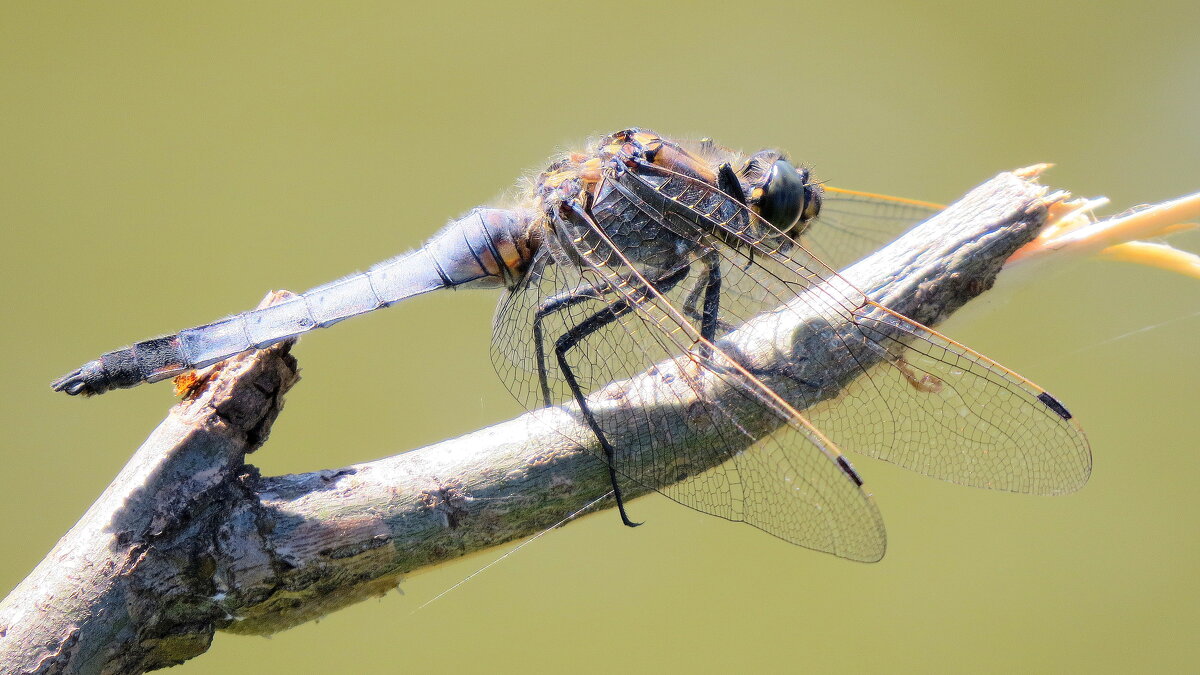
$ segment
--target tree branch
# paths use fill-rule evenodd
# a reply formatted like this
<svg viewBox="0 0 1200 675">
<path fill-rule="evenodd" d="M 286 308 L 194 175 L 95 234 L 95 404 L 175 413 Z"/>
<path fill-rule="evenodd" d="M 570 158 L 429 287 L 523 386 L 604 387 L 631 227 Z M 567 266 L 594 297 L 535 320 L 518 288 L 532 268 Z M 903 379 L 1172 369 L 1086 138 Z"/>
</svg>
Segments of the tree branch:
<svg viewBox="0 0 1200 675">
<path fill-rule="evenodd" d="M 307 474 L 263 477 L 243 457 L 260 446 L 298 374 L 285 344 L 223 363 L 175 407 L 81 520 L 0 606 L 0 672 L 140 672 L 179 663 L 206 651 L 216 630 L 267 635 L 395 588 L 403 574 L 540 531 L 610 490 L 607 469 L 591 451 L 568 440 L 582 428 L 572 406 L 537 411 L 464 436 L 379 461 Z M 936 324 L 991 285 L 1008 256 L 1036 236 L 1046 220 L 1048 207 L 1064 197 L 1008 172 L 985 183 L 933 219 L 843 273 L 848 280 L 883 305 L 928 325 Z M 612 384 L 590 397 L 600 417 L 636 404 L 658 423 L 690 433 L 687 400 L 665 375 L 677 366 L 667 362 L 625 382 Z M 779 335 L 798 341 L 823 319 L 776 312 L 754 320 L 725 338 L 721 346 L 767 365 L 790 356 L 778 346 Z M 629 453 L 665 452 L 632 436 L 611 439 Z M 836 386 L 853 376 L 847 365 L 824 376 Z M 809 339 L 806 354 L 827 367 L 838 359 L 822 360 Z M 649 490 L 630 484 L 630 498 Z"/>
</svg>

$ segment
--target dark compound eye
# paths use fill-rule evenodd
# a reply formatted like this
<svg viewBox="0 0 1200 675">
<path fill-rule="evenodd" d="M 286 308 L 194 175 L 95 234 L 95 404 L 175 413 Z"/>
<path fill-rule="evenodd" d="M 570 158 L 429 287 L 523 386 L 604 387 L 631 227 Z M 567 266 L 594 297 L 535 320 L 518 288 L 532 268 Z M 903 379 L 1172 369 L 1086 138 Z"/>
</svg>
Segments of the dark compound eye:
<svg viewBox="0 0 1200 675">
<path fill-rule="evenodd" d="M 805 208 L 806 187 L 805 181 L 794 167 L 784 159 L 778 158 L 770 166 L 765 176 L 765 181 L 758 186 L 757 199 L 751 198 L 761 216 L 781 231 L 790 232 L 796 224 Z"/>
<path fill-rule="evenodd" d="M 749 189 L 747 204 L 769 223 L 794 239 L 800 237 L 820 211 L 823 191 L 820 185 L 811 182 L 808 169 L 794 167 L 779 151 L 765 150 L 750 156 L 738 172 Z"/>
</svg>

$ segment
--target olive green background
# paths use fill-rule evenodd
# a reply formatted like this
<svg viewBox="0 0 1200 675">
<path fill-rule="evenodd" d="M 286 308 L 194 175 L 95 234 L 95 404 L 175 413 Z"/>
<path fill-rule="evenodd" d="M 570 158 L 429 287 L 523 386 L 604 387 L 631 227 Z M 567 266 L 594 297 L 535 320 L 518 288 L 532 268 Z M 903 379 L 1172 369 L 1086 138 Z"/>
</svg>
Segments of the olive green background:
<svg viewBox="0 0 1200 675">
<path fill-rule="evenodd" d="M 249 308 L 270 288 L 310 288 L 418 244 L 449 218 L 504 193 L 558 150 L 596 134 L 635 124 L 678 136 L 711 136 L 735 148 L 783 147 L 837 185 L 945 202 L 1001 170 L 1043 161 L 1059 163 L 1045 181 L 1083 195 L 1108 195 L 1118 209 L 1200 190 L 1200 12 L 1194 3 L 574 3 L 486 5 L 443 3 L 3 3 L 0 7 L 0 290 L 2 294 L 0 587 L 13 587 L 83 512 L 172 403 L 169 383 L 81 401 L 49 392 L 50 379 L 107 349 Z M 842 562 L 649 496 L 630 507 L 645 526 L 626 530 L 609 510 L 553 532 L 425 609 L 417 607 L 498 555 L 497 550 L 412 577 L 396 592 L 267 639 L 218 634 L 211 652 L 181 667 L 180 673 L 430 672 L 714 672 L 746 669 L 929 672 L 1184 670 L 1197 662 L 1200 525 L 1197 381 L 1200 284 L 1143 267 L 1088 261 L 1050 276 L 1003 306 L 946 327 L 950 334 L 1043 384 L 1076 412 L 1092 442 L 1096 471 L 1084 491 L 1057 499 L 999 494 L 948 485 L 866 459 L 857 460 L 888 521 L 891 550 L 876 566 Z M 491 370 L 487 350 L 493 295 L 480 291 L 425 298 L 306 337 L 296 350 L 305 374 L 256 463 L 270 474 L 336 467 L 412 449 L 511 417 L 519 411 Z M 1177 240 L 1200 251 L 1200 236 Z"/>
</svg>

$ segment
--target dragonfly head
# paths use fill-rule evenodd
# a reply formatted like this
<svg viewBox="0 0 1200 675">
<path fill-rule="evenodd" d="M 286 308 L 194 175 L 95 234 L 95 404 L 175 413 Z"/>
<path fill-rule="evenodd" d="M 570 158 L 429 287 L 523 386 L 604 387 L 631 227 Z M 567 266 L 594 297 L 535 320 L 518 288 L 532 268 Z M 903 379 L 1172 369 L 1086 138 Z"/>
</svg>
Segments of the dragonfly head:
<svg viewBox="0 0 1200 675">
<path fill-rule="evenodd" d="M 820 185 L 812 181 L 807 167 L 794 167 L 780 151 L 766 150 L 750 156 L 738 172 L 749 187 L 747 205 L 767 222 L 794 239 L 799 238 L 820 212 L 823 191 Z"/>
</svg>

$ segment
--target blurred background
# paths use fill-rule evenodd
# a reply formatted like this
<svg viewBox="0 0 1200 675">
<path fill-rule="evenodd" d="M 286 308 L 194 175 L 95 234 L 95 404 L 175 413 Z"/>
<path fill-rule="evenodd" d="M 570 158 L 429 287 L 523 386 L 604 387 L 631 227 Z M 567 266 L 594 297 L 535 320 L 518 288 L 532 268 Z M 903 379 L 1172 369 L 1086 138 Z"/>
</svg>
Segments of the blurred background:
<svg viewBox="0 0 1200 675">
<path fill-rule="evenodd" d="M 1117 209 L 1200 190 L 1200 8 L 1192 2 L 984 3 L 478 3 L 430 3 L 0 4 L 0 282 L 2 305 L 0 492 L 0 584 L 6 594 L 76 521 L 174 401 L 166 383 L 84 401 L 50 393 L 48 381 L 105 350 L 250 308 L 270 289 L 303 290 L 414 247 L 451 217 L 504 194 L 554 153 L 597 134 L 636 124 L 679 137 L 709 136 L 743 150 L 783 147 L 835 185 L 945 202 L 1002 170 L 1044 161 L 1058 163 L 1043 181 L 1085 195 L 1107 195 Z M 944 328 L 949 334 L 1035 380 L 1066 402 L 1088 431 L 1096 461 L 1092 481 L 1080 493 L 1055 499 L 999 494 L 948 485 L 863 458 L 856 459 L 888 520 L 890 549 L 882 563 L 865 566 L 810 552 L 651 496 L 631 504 L 644 527 L 629 531 L 608 510 L 548 535 L 423 610 L 415 609 L 502 552 L 493 551 L 410 577 L 396 592 L 267 639 L 219 634 L 211 651 L 178 669 L 182 673 L 390 672 L 396 670 L 703 672 L 764 669 L 1010 672 L 1180 670 L 1197 660 L 1200 527 L 1197 392 L 1200 286 L 1166 271 L 1087 261 L 1045 279 L 1004 305 Z M 267 473 L 301 472 L 367 461 L 456 436 L 519 413 L 490 366 L 487 346 L 494 295 L 478 292 L 425 298 L 306 337 L 296 350 L 304 376 L 256 463 Z M 1177 243 L 1200 251 L 1196 236 Z"/>
</svg>

